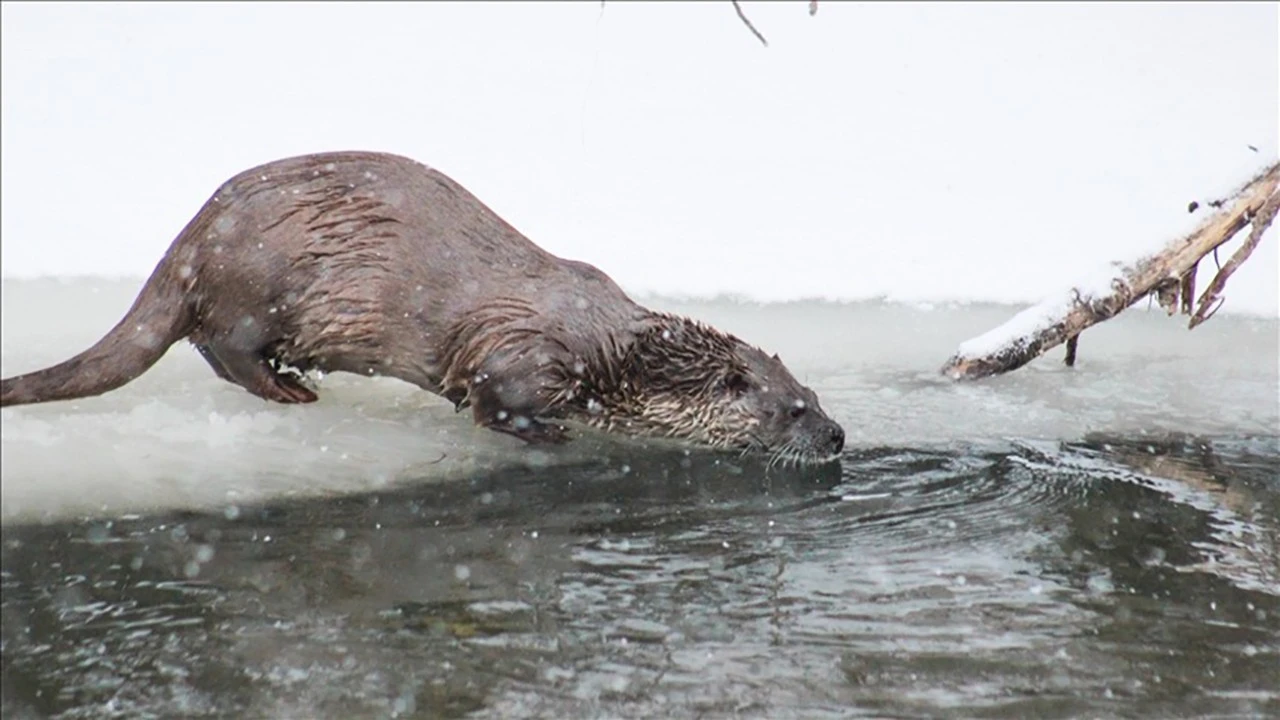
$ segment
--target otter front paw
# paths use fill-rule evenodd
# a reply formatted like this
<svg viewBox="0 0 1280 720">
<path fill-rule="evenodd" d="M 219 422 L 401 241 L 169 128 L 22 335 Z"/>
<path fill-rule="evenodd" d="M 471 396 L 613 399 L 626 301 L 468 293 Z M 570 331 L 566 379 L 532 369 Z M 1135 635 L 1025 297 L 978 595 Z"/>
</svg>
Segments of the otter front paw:
<svg viewBox="0 0 1280 720">
<path fill-rule="evenodd" d="M 504 411 L 499 411 L 490 422 L 485 423 L 486 427 L 493 430 L 514 436 L 532 445 L 543 444 L 562 444 L 570 439 L 566 426 L 553 423 L 549 423 L 519 414 L 509 414 Z"/>
<path fill-rule="evenodd" d="M 560 424 L 548 422 L 542 418 L 554 417 L 555 413 L 544 396 L 543 389 L 550 383 L 537 372 L 526 372 L 519 368 L 506 367 L 502 373 L 491 369 L 494 364 L 503 365 L 495 360 L 472 375 L 462 404 L 471 404 L 476 424 L 519 438 L 529 444 L 559 444 L 569 440 L 566 428 Z"/>
<path fill-rule="evenodd" d="M 566 427 L 562 425 L 537 421 L 533 421 L 528 429 L 517 436 L 531 444 L 563 444 L 571 439 Z"/>
</svg>

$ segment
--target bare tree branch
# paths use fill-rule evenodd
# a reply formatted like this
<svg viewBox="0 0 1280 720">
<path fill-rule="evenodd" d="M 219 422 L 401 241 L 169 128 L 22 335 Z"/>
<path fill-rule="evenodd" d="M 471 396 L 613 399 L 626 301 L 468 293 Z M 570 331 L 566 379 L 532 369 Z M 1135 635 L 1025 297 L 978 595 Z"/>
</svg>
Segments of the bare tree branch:
<svg viewBox="0 0 1280 720">
<path fill-rule="evenodd" d="M 769 47 L 766 39 L 747 17 L 738 0 L 732 0 L 732 4 L 739 18 L 746 26 L 765 47 Z M 810 0 L 809 5 L 809 12 L 810 16 L 815 16 L 818 9 L 818 0 Z M 601 0 L 601 7 L 603 10 L 606 0 Z"/>
<path fill-rule="evenodd" d="M 1280 162 L 1270 166 L 1229 197 L 1207 204 L 1218 210 L 1190 234 L 1167 244 L 1163 250 L 1118 269 L 1107 292 L 1094 288 L 1074 288 L 1063 296 L 1054 296 L 1017 314 L 1002 326 L 961 345 L 956 354 L 949 359 L 941 372 L 954 379 L 976 379 L 1017 369 L 1059 343 L 1068 342 L 1068 364 L 1075 360 L 1074 338 L 1091 325 L 1110 319 L 1145 296 L 1151 296 L 1172 315 L 1179 310 L 1192 315 L 1189 325 L 1192 329 L 1212 316 L 1221 305 L 1221 293 L 1229 276 L 1249 257 L 1280 210 Z M 1220 269 L 1197 301 L 1192 302 L 1197 264 L 1248 225 L 1253 227 L 1245 242 Z"/>
</svg>

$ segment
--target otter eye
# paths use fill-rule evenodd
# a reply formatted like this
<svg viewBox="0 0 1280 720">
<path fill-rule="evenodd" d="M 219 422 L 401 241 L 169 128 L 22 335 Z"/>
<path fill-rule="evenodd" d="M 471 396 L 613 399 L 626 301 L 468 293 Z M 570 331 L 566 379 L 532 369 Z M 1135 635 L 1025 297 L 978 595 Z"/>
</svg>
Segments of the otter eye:
<svg viewBox="0 0 1280 720">
<path fill-rule="evenodd" d="M 791 405 L 789 412 L 791 418 L 798 418 L 805 414 L 807 406 L 805 401 L 797 399 Z"/>
<path fill-rule="evenodd" d="M 723 382 L 726 389 L 730 392 L 736 395 L 744 394 L 749 388 L 749 383 L 746 377 L 742 373 L 734 372 L 726 376 Z"/>
</svg>

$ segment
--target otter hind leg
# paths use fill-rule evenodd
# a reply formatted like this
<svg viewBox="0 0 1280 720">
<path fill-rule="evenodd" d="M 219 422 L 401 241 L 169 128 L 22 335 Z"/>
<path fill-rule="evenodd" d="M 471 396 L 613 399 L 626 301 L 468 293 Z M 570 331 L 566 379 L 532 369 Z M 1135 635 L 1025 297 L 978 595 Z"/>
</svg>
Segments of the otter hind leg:
<svg viewBox="0 0 1280 720">
<path fill-rule="evenodd" d="M 309 403 L 318 400 L 316 393 L 303 385 L 297 377 L 291 374 L 279 372 L 261 352 L 246 351 L 225 346 L 197 345 L 198 349 L 219 376 L 244 388 L 258 397 L 280 403 Z"/>
</svg>

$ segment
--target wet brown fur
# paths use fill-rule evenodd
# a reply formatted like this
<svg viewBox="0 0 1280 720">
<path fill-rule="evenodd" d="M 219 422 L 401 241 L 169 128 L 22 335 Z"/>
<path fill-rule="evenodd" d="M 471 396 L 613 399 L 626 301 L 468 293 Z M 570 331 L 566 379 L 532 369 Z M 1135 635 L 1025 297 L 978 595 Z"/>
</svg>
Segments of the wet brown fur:
<svg viewBox="0 0 1280 720">
<path fill-rule="evenodd" d="M 476 423 L 535 443 L 565 440 L 565 428 L 549 420 L 570 419 L 614 432 L 675 437 L 709 446 L 771 452 L 776 459 L 806 462 L 838 454 L 844 432 L 823 414 L 812 391 L 797 382 L 779 360 L 731 336 L 688 319 L 650 311 L 634 303 L 609 277 L 591 265 L 557 257 L 539 248 L 449 177 L 407 158 L 379 153 L 345 152 L 287 158 L 246 171 L 224 184 L 179 234 L 120 323 L 91 348 L 60 365 L 0 381 L 0 406 L 88 397 L 115 389 L 149 369 L 177 339 L 188 338 L 219 376 L 273 402 L 311 402 L 316 394 L 281 366 L 397 377 L 473 410 Z"/>
</svg>

